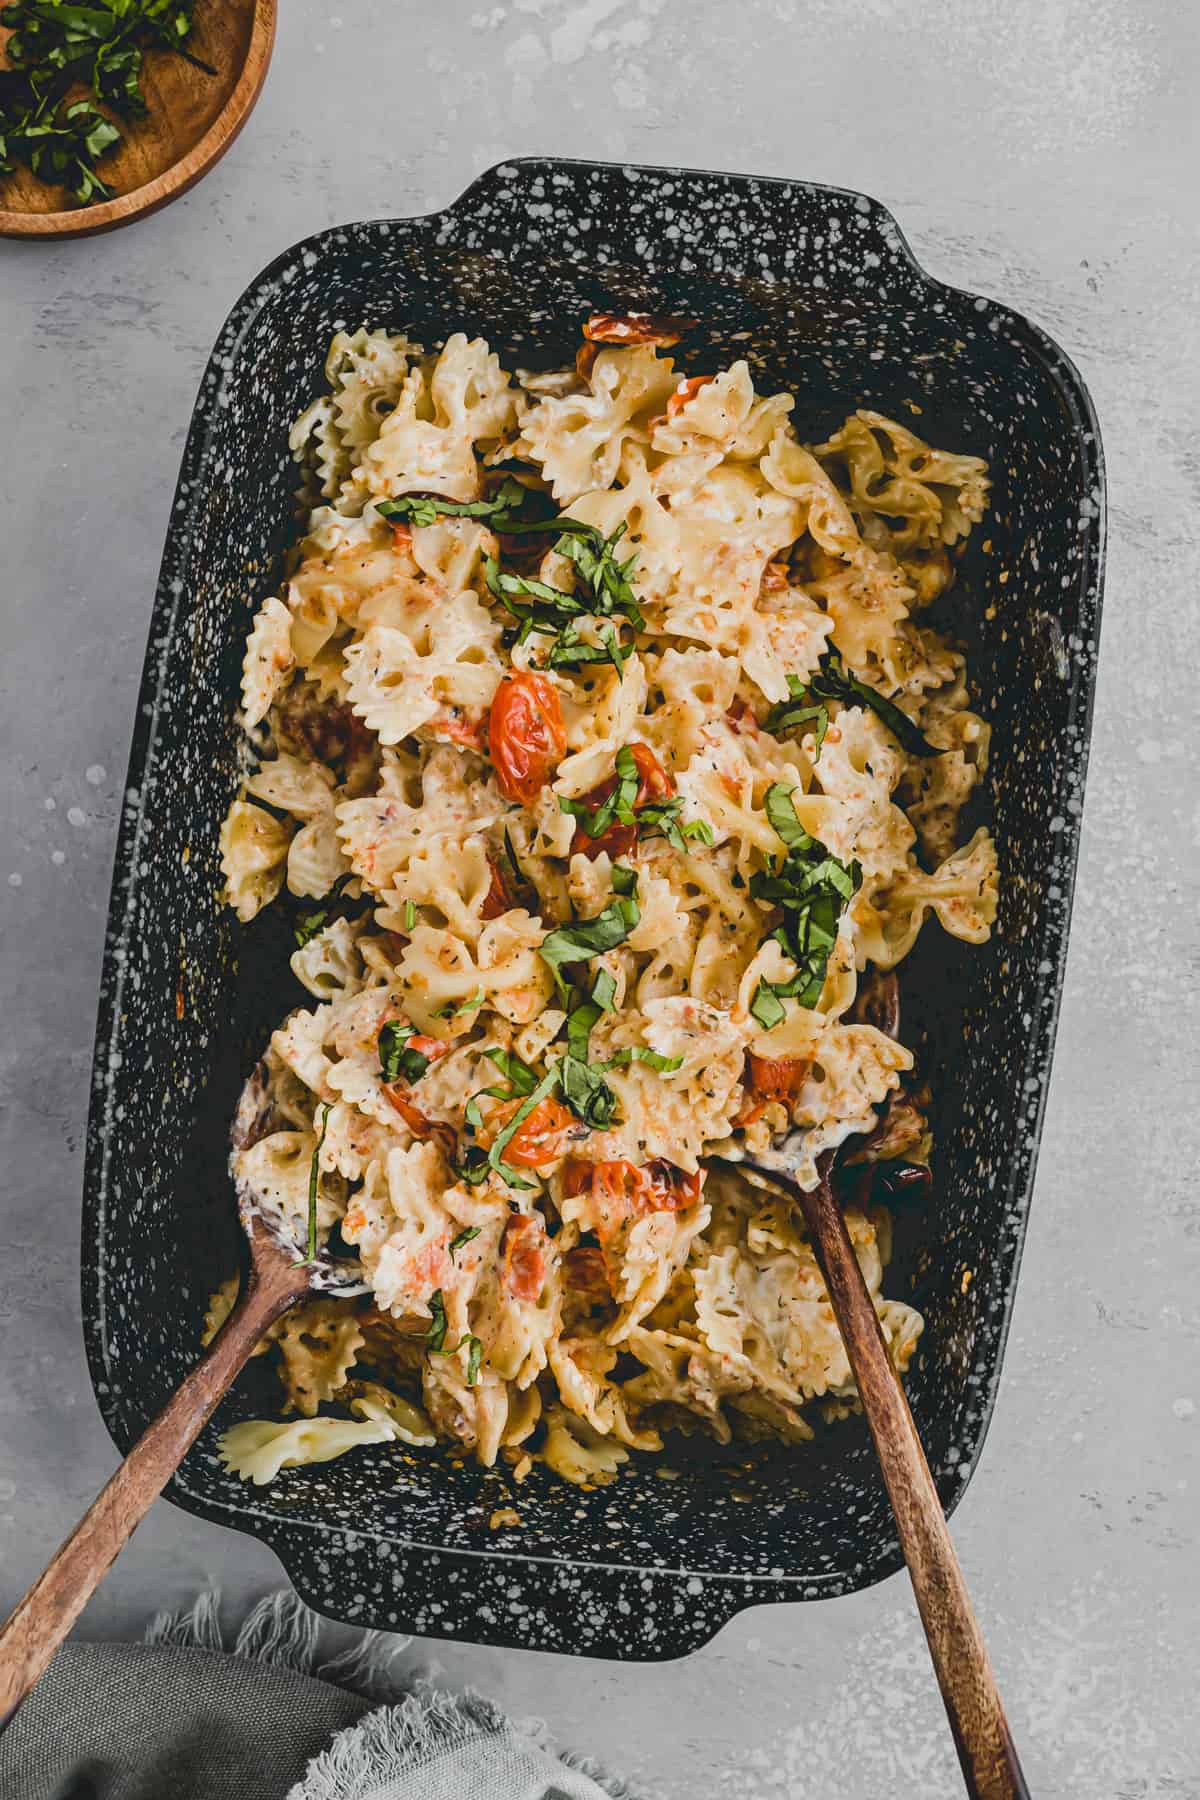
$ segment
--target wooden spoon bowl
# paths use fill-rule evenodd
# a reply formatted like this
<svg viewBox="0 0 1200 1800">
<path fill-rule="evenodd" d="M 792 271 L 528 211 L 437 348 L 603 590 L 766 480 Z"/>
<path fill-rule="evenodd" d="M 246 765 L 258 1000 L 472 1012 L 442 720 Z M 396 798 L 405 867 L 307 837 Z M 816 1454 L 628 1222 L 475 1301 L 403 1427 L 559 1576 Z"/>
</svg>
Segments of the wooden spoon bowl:
<svg viewBox="0 0 1200 1800">
<path fill-rule="evenodd" d="M 247 1182 L 236 1180 L 239 1215 L 250 1246 L 250 1273 L 245 1292 L 208 1351 L 144 1434 L 0 1631 L 0 1732 L 38 1681 L 55 1652 L 135 1528 L 162 1491 L 271 1323 L 313 1291 L 348 1297 L 366 1291 L 355 1264 L 338 1263 L 323 1254 L 308 1262 L 290 1226 L 275 1215 Z M 275 1127 L 261 1066 L 243 1088 L 231 1134 L 234 1151 L 246 1148 Z"/>
</svg>

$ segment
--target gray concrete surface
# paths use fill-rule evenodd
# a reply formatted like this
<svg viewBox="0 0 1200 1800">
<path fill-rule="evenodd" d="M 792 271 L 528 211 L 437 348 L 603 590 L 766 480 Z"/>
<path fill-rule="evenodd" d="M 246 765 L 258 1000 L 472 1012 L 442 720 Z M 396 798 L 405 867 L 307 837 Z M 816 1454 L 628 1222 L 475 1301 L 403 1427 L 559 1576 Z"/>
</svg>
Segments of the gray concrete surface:
<svg viewBox="0 0 1200 1800">
<path fill-rule="evenodd" d="M 1039 1800 L 1195 1800 L 1200 1794 L 1200 1729 L 1195 1698 L 1200 1456 L 1200 1144 L 1197 1123 L 1197 556 L 1200 262 L 1195 195 L 1200 27 L 1176 0 L 985 0 L 929 10 L 886 0 L 763 0 L 671 6 L 664 0 L 480 0 L 480 8 L 380 0 L 288 0 L 264 100 L 232 153 L 195 192 L 130 231 L 68 246 L 0 245 L 3 642 L 0 735 L 3 1250 L 0 1254 L 0 1608 L 17 1597 L 113 1465 L 79 1348 L 76 1237 L 89 1052 L 114 829 L 150 602 L 183 437 L 203 360 L 230 302 L 280 247 L 331 222 L 438 207 L 494 160 L 527 151 L 679 163 L 812 178 L 867 190 L 888 202 L 933 273 L 1013 303 L 1049 328 L 1083 367 L 1104 425 L 1111 484 L 1111 545 L 1098 711 L 1067 992 L 1037 1192 L 1006 1370 L 987 1450 L 955 1526 Z M 697 1657 L 665 1668 L 624 1667 L 462 1647 L 414 1645 L 411 1656 L 551 1720 L 562 1739 L 605 1758 L 669 1799 L 952 1795 L 955 1771 L 907 1585 L 897 1579 L 852 1600 L 745 1614 Z M 262 1547 L 162 1506 L 143 1528 L 83 1620 L 89 1635 L 112 1634 L 215 1580 L 235 1603 L 272 1586 L 278 1571 Z"/>
</svg>

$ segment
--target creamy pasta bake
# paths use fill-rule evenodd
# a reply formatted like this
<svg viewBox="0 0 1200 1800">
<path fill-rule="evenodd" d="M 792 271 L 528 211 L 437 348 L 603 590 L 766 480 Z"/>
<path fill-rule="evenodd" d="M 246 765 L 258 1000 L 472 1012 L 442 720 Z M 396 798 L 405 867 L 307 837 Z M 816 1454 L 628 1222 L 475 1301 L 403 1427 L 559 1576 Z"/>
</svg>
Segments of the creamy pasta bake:
<svg viewBox="0 0 1200 1800">
<path fill-rule="evenodd" d="M 227 1463 L 253 1481 L 365 1442 L 442 1443 L 523 1476 L 538 1458 L 575 1483 L 611 1480 L 632 1450 L 658 1451 L 666 1426 L 797 1441 L 855 1400 L 851 1371 L 798 1213 L 708 1162 L 714 1152 L 800 1132 L 802 1182 L 836 1150 L 850 1231 L 895 1364 L 906 1367 L 923 1325 L 915 1309 L 881 1290 L 890 1234 L 885 1195 L 926 1175 L 931 1146 L 911 1057 L 880 994 L 931 914 L 954 937 L 981 944 L 996 914 L 996 860 L 988 830 L 960 831 L 960 813 L 985 772 L 989 728 L 971 707 L 962 654 L 924 620 L 987 504 L 986 464 L 934 448 L 895 420 L 861 410 L 821 443 L 802 442 L 792 395 L 756 393 L 747 364 L 682 376 L 671 355 L 680 328 L 640 314 L 589 319 L 574 367 L 510 374 L 485 342 L 456 334 L 435 350 L 381 331 L 338 332 L 327 360 L 328 387 L 293 427 L 308 523 L 285 582 L 255 616 L 244 663 L 243 722 L 253 754 L 221 835 L 227 899 L 245 922 L 286 891 L 303 999 L 274 1033 L 266 1057 L 272 1128 L 235 1154 L 235 1173 L 292 1224 L 299 1244 L 360 1259 L 366 1299 L 311 1299 L 272 1329 L 286 1417 L 238 1424 L 222 1440 Z M 230 1283 L 212 1299 L 210 1335 L 233 1301 Z"/>
</svg>

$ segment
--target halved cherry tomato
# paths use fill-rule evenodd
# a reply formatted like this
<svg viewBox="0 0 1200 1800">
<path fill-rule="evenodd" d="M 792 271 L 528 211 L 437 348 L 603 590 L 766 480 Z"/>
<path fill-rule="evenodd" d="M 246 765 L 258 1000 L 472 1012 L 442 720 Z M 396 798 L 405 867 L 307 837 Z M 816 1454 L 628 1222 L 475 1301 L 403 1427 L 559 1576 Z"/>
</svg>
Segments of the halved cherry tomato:
<svg viewBox="0 0 1200 1800">
<path fill-rule="evenodd" d="M 558 692 L 544 676 L 528 671 L 512 671 L 501 681 L 491 706 L 488 728 L 489 749 L 501 791 L 507 799 L 529 805 L 533 803 L 566 751 L 566 735 Z"/>
<path fill-rule="evenodd" d="M 453 1040 L 440 1040 L 421 1034 L 415 1034 L 407 1040 L 405 1047 L 413 1050 L 427 1059 L 430 1064 L 435 1063 L 450 1052 L 455 1046 Z"/>
<path fill-rule="evenodd" d="M 412 545 L 412 536 L 410 527 L 406 523 L 399 521 L 394 521 L 391 525 L 393 544 L 394 549 L 398 551 L 411 551 Z"/>
<path fill-rule="evenodd" d="M 540 1101 L 522 1122 L 504 1148 L 503 1159 L 516 1168 L 540 1168 L 559 1159 L 565 1152 L 566 1146 L 578 1123 L 574 1114 L 555 1098 L 551 1096 Z M 503 1106 L 492 1116 L 498 1132 L 525 1102 L 518 1099 Z"/>
<path fill-rule="evenodd" d="M 698 1199 L 703 1185 L 703 1175 L 700 1171 L 690 1174 L 659 1158 L 641 1168 L 624 1159 L 591 1164 L 580 1161 L 568 1161 L 563 1172 L 564 1193 L 568 1198 L 590 1190 L 602 1214 L 596 1228 L 602 1237 L 611 1232 L 624 1216 L 640 1217 L 653 1212 L 684 1210 Z"/>
<path fill-rule="evenodd" d="M 534 1302 L 539 1298 L 545 1281 L 546 1261 L 544 1248 L 545 1228 L 540 1214 L 517 1213 L 510 1216 L 505 1228 L 502 1243 L 502 1282 L 507 1292 L 519 1300 Z"/>
<path fill-rule="evenodd" d="M 687 327 L 684 321 L 642 312 L 631 312 L 627 314 L 593 313 L 583 325 L 583 336 L 588 342 L 604 344 L 653 344 L 660 347 L 669 347 L 678 343 Z"/>
<path fill-rule="evenodd" d="M 675 790 L 672 779 L 649 748 L 639 743 L 630 746 L 640 781 L 633 804 L 635 811 L 646 804 L 662 802 L 673 797 Z M 594 859 L 604 852 L 614 861 L 630 853 L 637 842 L 637 824 L 625 824 L 615 820 L 600 836 L 592 838 L 580 827 L 571 843 L 571 853 L 580 852 L 590 859 Z M 584 796 L 584 803 L 593 811 L 598 810 L 616 789 L 619 779 L 615 773 Z"/>
<path fill-rule="evenodd" d="M 643 1204 L 646 1211 L 684 1211 L 699 1199 L 704 1179 L 702 1171 L 688 1173 L 661 1159 L 655 1159 L 641 1171 L 643 1178 Z"/>
<path fill-rule="evenodd" d="M 744 1126 L 755 1122 L 771 1103 L 779 1103 L 790 1109 L 807 1079 L 811 1064 L 809 1060 L 801 1058 L 763 1058 L 747 1052 L 745 1076 L 746 1099 L 734 1121 L 735 1125 Z"/>
<path fill-rule="evenodd" d="M 453 1161 L 457 1150 L 456 1134 L 448 1123 L 441 1121 L 431 1121 L 410 1098 L 407 1090 L 400 1082 L 383 1087 L 382 1091 L 392 1106 L 399 1114 L 412 1134 L 420 1140 L 435 1140 L 449 1161 Z M 410 1043 L 416 1044 L 418 1040 L 413 1038 Z M 421 1038 L 422 1043 L 433 1041 Z"/>
<path fill-rule="evenodd" d="M 713 375 L 702 375 L 682 379 L 668 401 L 666 412 L 668 418 L 674 418 L 703 387 L 713 381 Z"/>
<path fill-rule="evenodd" d="M 578 1246 L 567 1253 L 563 1261 L 566 1283 L 570 1289 L 592 1300 L 607 1299 L 610 1295 L 609 1279 L 602 1250 L 594 1246 Z"/>
<path fill-rule="evenodd" d="M 497 863 L 489 856 L 488 861 L 490 876 L 489 887 L 481 908 L 481 917 L 486 920 L 498 918 L 511 909 L 513 902 L 506 884 L 503 872 Z"/>
<path fill-rule="evenodd" d="M 583 329 L 584 342 L 576 356 L 576 370 L 581 379 L 589 379 L 599 350 L 606 345 L 652 344 L 665 348 L 677 344 L 687 327 L 686 322 L 644 313 L 617 314 L 595 313 L 585 323 Z"/>
</svg>

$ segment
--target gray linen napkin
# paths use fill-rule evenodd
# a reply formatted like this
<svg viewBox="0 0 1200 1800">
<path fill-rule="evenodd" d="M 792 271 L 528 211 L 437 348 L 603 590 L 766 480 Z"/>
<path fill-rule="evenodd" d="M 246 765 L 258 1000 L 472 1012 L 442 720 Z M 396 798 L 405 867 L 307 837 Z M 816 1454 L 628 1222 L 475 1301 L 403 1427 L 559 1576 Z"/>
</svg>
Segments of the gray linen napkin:
<svg viewBox="0 0 1200 1800">
<path fill-rule="evenodd" d="M 80 1800 L 639 1800 L 633 1790 L 555 1748 L 538 1722 L 513 1722 L 480 1695 L 456 1696 L 421 1683 L 399 1697 L 390 1666 L 404 1645 L 367 1633 L 333 1662 L 321 1659 L 321 1622 L 290 1593 L 260 1602 L 224 1652 L 215 1596 L 206 1596 L 189 1615 L 156 1621 L 145 1644 L 67 1644 L 0 1742 L 0 1800 L 53 1800 L 73 1791 Z"/>
</svg>

